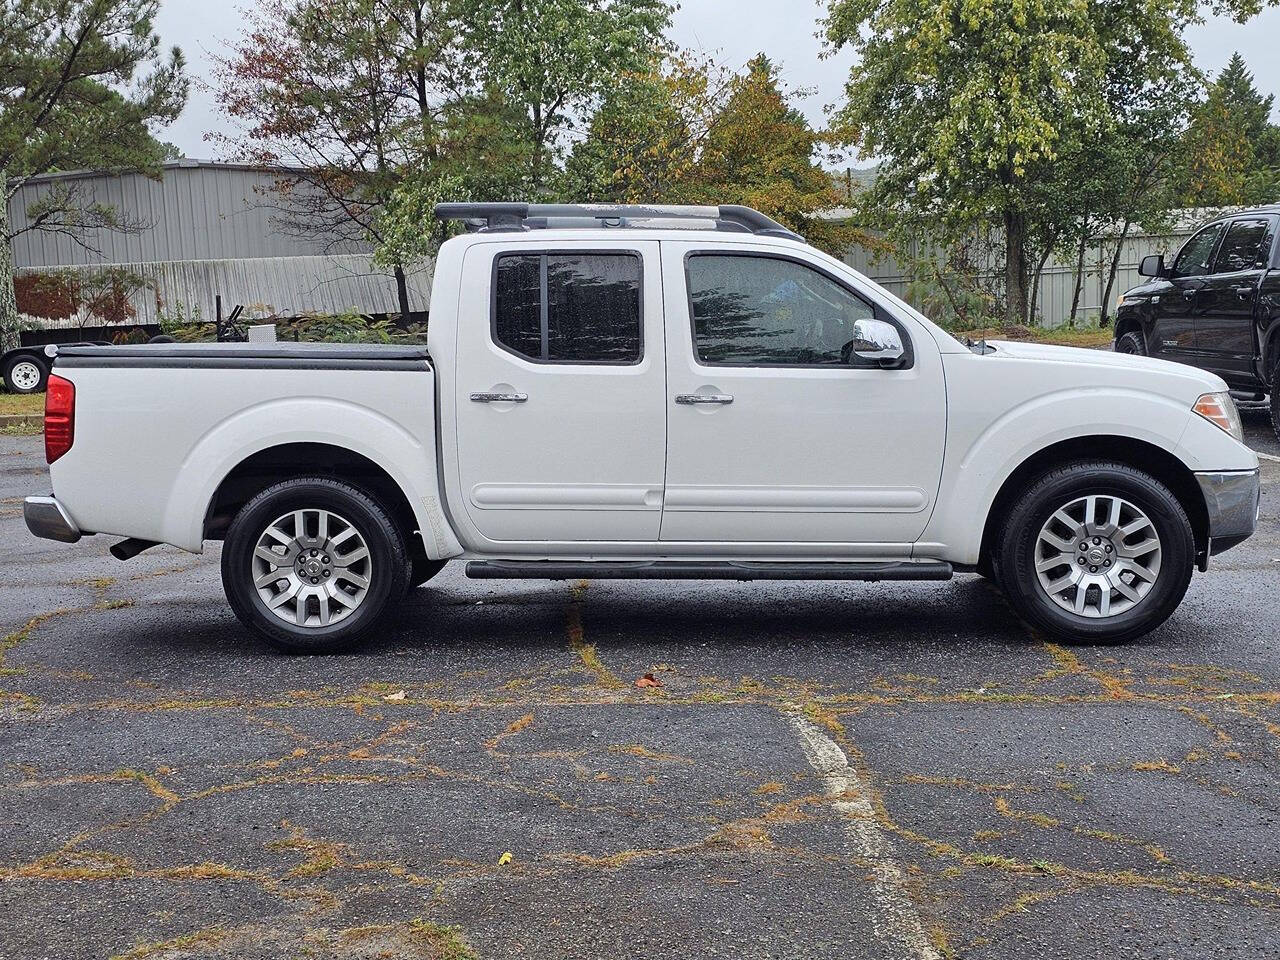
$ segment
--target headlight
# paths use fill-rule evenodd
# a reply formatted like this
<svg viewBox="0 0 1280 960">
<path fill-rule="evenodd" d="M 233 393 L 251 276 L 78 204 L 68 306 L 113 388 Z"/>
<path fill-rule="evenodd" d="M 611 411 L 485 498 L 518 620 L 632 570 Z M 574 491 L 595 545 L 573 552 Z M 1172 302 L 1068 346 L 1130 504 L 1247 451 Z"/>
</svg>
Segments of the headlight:
<svg viewBox="0 0 1280 960">
<path fill-rule="evenodd" d="M 1201 395 L 1193 407 L 1193 411 L 1226 432 L 1238 441 L 1243 442 L 1243 425 L 1236 406 L 1228 392 Z"/>
</svg>

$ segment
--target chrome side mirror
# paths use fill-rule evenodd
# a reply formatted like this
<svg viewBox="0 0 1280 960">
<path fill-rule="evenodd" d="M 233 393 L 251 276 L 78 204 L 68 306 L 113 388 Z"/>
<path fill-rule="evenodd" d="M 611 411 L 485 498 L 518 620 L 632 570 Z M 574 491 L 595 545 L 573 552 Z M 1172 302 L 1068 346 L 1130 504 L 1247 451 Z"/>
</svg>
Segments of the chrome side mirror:
<svg viewBox="0 0 1280 960">
<path fill-rule="evenodd" d="M 884 367 L 892 367 L 898 365 L 904 359 L 906 351 L 898 328 L 891 323 L 872 319 L 862 319 L 855 322 L 853 328 L 853 339 L 849 345 L 849 352 L 860 359 L 875 362 Z"/>
</svg>

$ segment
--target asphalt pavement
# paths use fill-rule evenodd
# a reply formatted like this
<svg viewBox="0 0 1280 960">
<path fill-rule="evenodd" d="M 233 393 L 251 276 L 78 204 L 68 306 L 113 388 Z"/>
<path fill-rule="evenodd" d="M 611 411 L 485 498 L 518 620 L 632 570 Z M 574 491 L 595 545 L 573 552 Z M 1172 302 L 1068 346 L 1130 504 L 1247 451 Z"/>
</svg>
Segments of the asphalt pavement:
<svg viewBox="0 0 1280 960">
<path fill-rule="evenodd" d="M 109 557 L 104 537 L 66 546 L 31 539 L 21 521 L 21 497 L 48 489 L 39 438 L 0 437 L 0 958 L 250 958 L 307 957 L 768 958 L 1280 958 L 1280 461 L 1265 461 L 1260 534 L 1195 577 L 1184 606 L 1154 635 L 1124 648 L 1054 646 L 1034 637 L 986 582 L 971 576 L 940 584 L 495 583 L 467 581 L 456 564 L 417 592 L 370 647 L 352 656 L 298 659 L 271 655 L 246 635 L 222 599 L 215 545 L 203 557 L 160 548 L 125 564 Z M 1280 458 L 1262 412 L 1246 411 L 1251 444 Z"/>
</svg>

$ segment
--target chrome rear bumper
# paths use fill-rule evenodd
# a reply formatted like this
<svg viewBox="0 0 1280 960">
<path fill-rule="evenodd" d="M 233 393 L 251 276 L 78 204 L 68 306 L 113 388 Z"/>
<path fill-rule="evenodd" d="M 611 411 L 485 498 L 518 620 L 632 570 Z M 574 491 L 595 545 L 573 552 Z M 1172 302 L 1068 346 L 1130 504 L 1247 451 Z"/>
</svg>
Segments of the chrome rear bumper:
<svg viewBox="0 0 1280 960">
<path fill-rule="evenodd" d="M 1195 474 L 1205 500 L 1208 519 L 1209 553 L 1216 554 L 1234 546 L 1253 535 L 1257 527 L 1260 504 L 1260 475 L 1258 470 L 1251 471 L 1209 472 Z"/>
<path fill-rule="evenodd" d="M 54 497 L 27 497 L 24 502 L 24 518 L 29 531 L 39 538 L 74 544 L 83 536 L 81 531 Z"/>
</svg>

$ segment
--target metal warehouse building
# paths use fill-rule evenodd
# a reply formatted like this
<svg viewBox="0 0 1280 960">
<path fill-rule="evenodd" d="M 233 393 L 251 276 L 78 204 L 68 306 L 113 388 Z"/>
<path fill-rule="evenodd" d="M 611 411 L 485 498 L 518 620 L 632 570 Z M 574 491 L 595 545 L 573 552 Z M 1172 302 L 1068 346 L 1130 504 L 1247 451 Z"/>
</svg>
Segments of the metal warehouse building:
<svg viewBox="0 0 1280 960">
<path fill-rule="evenodd" d="M 165 165 L 158 181 L 141 175 L 91 171 L 60 173 L 31 178 L 21 186 L 9 204 L 15 266 L 19 276 L 68 270 L 93 271 L 116 266 L 147 280 L 150 286 L 130 295 L 137 322 L 155 322 L 161 312 L 213 320 L 218 295 L 226 310 L 242 303 L 251 314 L 285 316 L 353 310 L 367 314 L 398 314 L 395 278 L 373 264 L 371 248 L 361 243 L 335 246 L 320 239 L 299 238 L 281 229 L 273 198 L 278 180 L 288 173 L 241 165 L 185 160 Z M 27 229 L 42 197 L 53 191 L 74 191 L 78 205 L 104 204 L 115 209 L 134 230 L 89 230 L 82 243 L 63 233 Z M 420 269 L 409 276 L 410 307 L 416 312 L 427 310 L 430 292 L 430 269 Z"/>
</svg>

